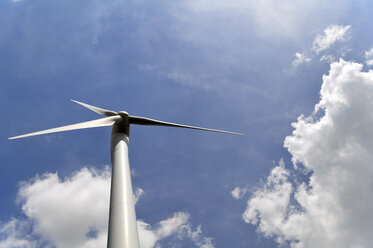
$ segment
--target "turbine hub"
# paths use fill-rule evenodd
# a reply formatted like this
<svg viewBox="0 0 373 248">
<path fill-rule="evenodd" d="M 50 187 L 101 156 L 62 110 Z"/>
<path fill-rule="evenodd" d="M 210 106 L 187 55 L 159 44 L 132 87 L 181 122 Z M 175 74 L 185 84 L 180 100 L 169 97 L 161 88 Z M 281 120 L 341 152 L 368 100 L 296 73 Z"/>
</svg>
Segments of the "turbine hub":
<svg viewBox="0 0 373 248">
<path fill-rule="evenodd" d="M 128 118 L 129 116 L 128 112 L 124 111 L 120 111 L 119 113 L 118 111 L 118 115 L 119 115 L 124 118 Z"/>
<path fill-rule="evenodd" d="M 118 115 L 122 117 L 120 121 L 117 122 L 113 125 L 112 134 L 119 133 L 123 133 L 129 136 L 130 125 L 129 124 L 129 115 L 128 113 L 124 111 L 120 111 L 119 113 L 118 111 Z"/>
</svg>

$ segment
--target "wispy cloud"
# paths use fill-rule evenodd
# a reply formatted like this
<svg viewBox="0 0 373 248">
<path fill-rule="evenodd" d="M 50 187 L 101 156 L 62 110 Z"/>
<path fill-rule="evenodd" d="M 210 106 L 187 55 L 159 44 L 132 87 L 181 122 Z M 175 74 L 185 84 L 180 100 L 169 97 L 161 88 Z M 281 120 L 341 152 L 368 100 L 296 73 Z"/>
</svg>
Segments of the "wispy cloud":
<svg viewBox="0 0 373 248">
<path fill-rule="evenodd" d="M 14 219 L 12 219 L 6 223 L 0 223 L 0 248 L 7 248 L 11 247 L 16 248 L 26 248 L 37 247 L 36 242 L 31 240 L 30 239 L 25 233 L 27 230 L 28 224 L 24 221 L 13 218 Z"/>
<path fill-rule="evenodd" d="M 196 12 L 210 13 L 216 13 L 223 15 L 235 14 L 235 16 L 244 17 L 258 28 L 258 32 L 268 35 L 269 34 L 279 36 L 283 36 L 284 34 L 288 37 L 295 37 L 299 34 L 310 16 L 317 16 L 320 18 L 325 18 L 324 16 L 320 16 L 320 11 L 331 7 L 332 3 L 325 3 L 322 7 L 318 2 L 314 1 L 301 0 L 296 2 L 289 0 L 285 0 L 280 2 L 275 0 L 251 1 L 240 0 L 236 1 L 229 1 L 219 0 L 215 1 L 207 0 L 194 0 L 190 1 L 187 1 L 187 6 Z M 330 18 L 338 13 L 338 8 L 341 6 L 333 6 L 334 12 L 330 13 L 328 17 Z"/>
<path fill-rule="evenodd" d="M 341 25 L 333 25 L 329 26 L 325 29 L 323 34 L 321 34 L 317 35 L 313 41 L 312 49 L 318 54 L 322 51 L 327 49 L 331 46 L 336 42 L 338 41 L 342 41 L 348 38 L 347 33 L 347 31 L 352 27 L 349 25 L 345 26 Z"/>
<path fill-rule="evenodd" d="M 328 54 L 319 54 L 328 49 L 334 44 L 339 41 L 341 42 L 345 41 L 349 38 L 348 33 L 352 25 L 345 25 L 347 26 L 339 25 L 330 25 L 323 30 L 323 34 L 317 34 L 313 40 L 311 48 L 307 49 L 303 52 L 296 52 L 295 55 L 296 58 L 293 60 L 292 65 L 294 68 L 304 63 L 309 62 L 314 58 L 321 55 L 320 62 L 326 62 L 331 63 L 335 61 L 338 56 L 343 57 L 348 49 L 345 47 L 341 48 L 336 55 Z"/>
<path fill-rule="evenodd" d="M 248 187 L 235 187 L 234 190 L 232 190 L 231 194 L 234 199 L 241 199 L 248 191 L 249 193 L 249 191 Z"/>
<path fill-rule="evenodd" d="M 137 188 L 135 191 L 134 196 L 134 200 L 135 204 L 137 203 L 140 198 L 144 193 L 144 190 L 140 188 Z"/>
<path fill-rule="evenodd" d="M 373 145 L 373 134 L 371 130 L 373 123 L 371 108 L 373 104 L 373 71 L 363 72 L 361 64 L 341 60 L 332 64 L 328 75 L 323 76 L 320 102 L 316 104 L 314 114 L 308 117 L 300 116 L 296 122 L 292 124 L 294 131 L 285 141 L 285 146 L 291 154 L 295 172 L 302 173 L 302 169 L 296 165 L 302 163 L 307 171 L 312 171 L 309 182 L 299 183 L 293 181 L 293 173 L 284 167 L 283 163 L 273 169 L 263 186 L 256 191 L 248 201 L 247 208 L 243 216 L 245 222 L 257 225 L 259 231 L 268 237 L 273 237 L 280 244 L 290 243 L 290 247 L 370 247 L 373 241 L 371 234 L 373 227 L 373 218 L 371 214 L 373 203 L 373 170 L 371 165 Z M 313 118 L 320 109 L 326 113 L 320 118 Z"/>
<path fill-rule="evenodd" d="M 372 66 L 373 64 L 373 48 L 369 49 L 371 50 L 365 52 L 365 62 L 367 66 Z"/>
<path fill-rule="evenodd" d="M 140 240 L 141 248 L 148 248 L 155 247 L 158 241 L 164 238 L 168 237 L 172 235 L 176 235 L 176 243 L 178 239 L 179 240 L 186 238 L 190 239 L 197 247 L 206 248 L 213 248 L 212 238 L 207 238 L 202 236 L 201 226 L 198 226 L 194 231 L 189 221 L 189 214 L 182 212 L 178 212 L 173 214 L 170 218 L 160 221 L 156 226 L 156 228 L 153 228 L 148 224 L 140 220 L 138 222 L 139 232 L 145 237 Z M 171 241 L 173 244 L 175 241 Z"/>
<path fill-rule="evenodd" d="M 295 59 L 292 63 L 293 66 L 296 67 L 300 64 L 307 62 L 310 62 L 311 60 L 312 59 L 308 57 L 304 54 L 297 52 L 295 54 L 296 59 L 295 57 Z"/>
<path fill-rule="evenodd" d="M 110 171 L 109 167 L 100 171 L 93 169 L 84 168 L 68 177 L 62 179 L 56 174 L 48 173 L 38 176 L 31 181 L 22 183 L 18 195 L 18 201 L 26 218 L 14 218 L 5 223 L 0 223 L 0 248 L 6 247 L 25 248 L 48 247 L 52 246 L 58 248 L 77 247 L 84 248 L 105 247 L 107 240 L 107 226 L 110 189 Z M 138 221 L 139 237 L 143 248 L 158 247 L 157 243 L 169 236 L 176 235 L 175 242 L 188 238 L 199 247 L 213 247 L 211 238 L 202 237 L 201 226 L 193 229 L 189 221 L 189 214 L 184 212 L 177 212 L 171 217 L 159 222 L 154 229 L 148 224 L 141 220 Z M 144 191 L 138 187 L 134 196 L 137 201 Z"/>
<path fill-rule="evenodd" d="M 336 59 L 333 55 L 327 54 L 329 55 L 323 55 L 320 59 L 321 62 L 325 62 L 330 63 L 334 62 Z"/>
</svg>

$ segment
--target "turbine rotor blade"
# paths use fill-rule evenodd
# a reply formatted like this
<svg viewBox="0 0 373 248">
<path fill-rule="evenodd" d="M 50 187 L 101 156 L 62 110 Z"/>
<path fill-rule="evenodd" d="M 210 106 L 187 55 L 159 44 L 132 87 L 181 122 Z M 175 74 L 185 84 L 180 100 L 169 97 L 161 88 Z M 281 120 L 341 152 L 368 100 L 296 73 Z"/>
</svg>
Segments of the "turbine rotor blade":
<svg viewBox="0 0 373 248">
<path fill-rule="evenodd" d="M 130 116 L 129 118 L 129 122 L 130 124 L 143 125 L 165 126 L 175 127 L 186 128 L 201 130 L 208 131 L 223 133 L 238 135 L 245 135 L 245 134 L 228 131 L 213 129 L 198 127 L 185 125 L 167 122 L 161 121 L 143 117 L 134 116 Z"/>
<path fill-rule="evenodd" d="M 53 133 L 67 131 L 81 129 L 91 128 L 98 127 L 109 126 L 120 120 L 122 117 L 118 115 L 117 116 L 113 116 L 85 122 L 59 127 L 40 131 L 30 133 L 22 135 L 11 137 L 7 139 L 13 139 L 24 138 L 26 137 L 39 135 Z"/>
<path fill-rule="evenodd" d="M 70 99 L 70 100 L 87 108 L 99 114 L 106 116 L 113 116 L 117 115 L 117 112 L 116 112 L 109 110 L 108 110 L 94 106 L 84 103 L 74 100 Z"/>
</svg>

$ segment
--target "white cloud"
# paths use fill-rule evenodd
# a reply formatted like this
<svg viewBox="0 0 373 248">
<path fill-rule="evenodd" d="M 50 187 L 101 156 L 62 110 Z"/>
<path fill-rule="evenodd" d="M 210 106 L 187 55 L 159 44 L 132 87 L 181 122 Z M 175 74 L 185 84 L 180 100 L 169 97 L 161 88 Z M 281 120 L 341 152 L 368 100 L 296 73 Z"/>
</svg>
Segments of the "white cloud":
<svg viewBox="0 0 373 248">
<path fill-rule="evenodd" d="M 335 25 L 330 25 L 325 29 L 323 34 L 317 34 L 313 40 L 312 49 L 307 49 L 307 52 L 300 53 L 301 52 L 296 52 L 294 61 L 293 61 L 291 66 L 296 67 L 301 64 L 306 62 L 310 62 L 314 58 L 316 52 L 316 57 L 322 51 L 326 50 L 338 41 L 344 41 L 348 39 L 348 30 L 352 27 L 349 25 L 345 26 L 339 25 L 341 26 Z M 336 61 L 336 57 L 330 54 L 326 55 L 326 54 L 321 56 L 320 61 L 323 62 L 331 63 Z M 341 57 L 345 56 L 346 52 L 351 50 L 347 47 L 341 47 L 338 52 L 339 56 Z M 306 57 L 306 53 L 310 54 L 311 57 L 307 56 Z"/>
<path fill-rule="evenodd" d="M 37 178 L 31 182 L 24 183 L 19 191 L 19 200 L 22 204 L 22 209 L 26 216 L 34 223 L 33 230 L 35 234 L 40 236 L 57 247 L 87 247 L 87 244 L 91 244 L 90 247 L 102 247 L 106 245 L 106 235 L 108 215 L 108 205 L 110 193 L 110 171 L 108 167 L 100 173 L 92 169 L 83 168 L 78 172 L 62 181 L 57 174 L 53 174 L 49 173 Z M 88 232 L 94 233 L 93 237 L 89 237 Z M 92 246 L 92 239 L 96 245 Z"/>
<path fill-rule="evenodd" d="M 324 34 L 320 35 L 320 34 L 315 37 L 313 41 L 313 50 L 318 54 L 322 51 L 327 49 L 336 42 L 338 41 L 342 41 L 346 39 L 347 39 L 347 31 L 352 27 L 349 25 L 345 26 L 341 25 L 330 25 L 324 30 Z"/>
<path fill-rule="evenodd" d="M 335 58 L 333 55 L 323 55 L 320 59 L 321 62 L 325 62 L 330 63 L 335 62 L 336 59 Z"/>
<path fill-rule="evenodd" d="M 189 238 L 194 242 L 197 247 L 202 248 L 214 248 L 214 246 L 212 242 L 212 238 L 208 237 L 204 237 L 202 236 L 201 225 L 199 225 L 195 231 L 192 230 L 191 225 L 186 225 L 184 229 L 184 235 Z"/>
<path fill-rule="evenodd" d="M 306 62 L 310 62 L 311 60 L 312 59 L 308 57 L 304 54 L 297 52 L 295 54 L 296 58 L 292 63 L 292 64 L 294 67 L 298 66 L 298 65 Z"/>
<path fill-rule="evenodd" d="M 235 187 L 233 191 L 232 190 L 231 194 L 234 199 L 240 199 L 250 190 L 246 187 L 242 187 L 244 188 L 239 187 Z"/>
<path fill-rule="evenodd" d="M 151 225 L 148 224 L 141 220 L 138 220 L 138 226 L 139 232 L 144 238 L 140 239 L 140 244 L 142 248 L 148 248 L 155 247 L 156 243 L 163 238 L 167 237 L 180 231 L 184 225 L 187 225 L 189 216 L 186 213 L 180 212 L 176 213 L 171 217 L 158 223 L 158 224 L 156 229 L 152 229 Z"/>
<path fill-rule="evenodd" d="M 365 62 L 367 66 L 372 66 L 373 64 L 373 48 L 369 49 L 371 50 L 365 52 L 365 57 L 366 61 Z"/>
<path fill-rule="evenodd" d="M 147 248 L 154 247 L 157 242 L 162 239 L 170 236 L 175 234 L 177 240 L 181 240 L 185 238 L 188 238 L 193 241 L 196 246 L 202 248 L 213 248 L 212 238 L 203 237 L 202 235 L 201 226 L 198 226 L 194 231 L 189 221 L 189 214 L 182 212 L 177 212 L 171 217 L 158 223 L 156 228 L 152 230 L 150 225 L 140 220 L 138 222 L 139 232 L 143 233 L 147 237 L 139 241 L 142 248 Z"/>
<path fill-rule="evenodd" d="M 11 219 L 9 222 L 5 223 L 0 223 L 0 248 L 10 248 L 8 247 L 17 248 L 30 248 L 37 247 L 35 243 L 35 242 L 29 240 L 29 237 L 24 237 L 25 228 L 27 227 L 27 223 L 24 223 L 23 221 L 15 219 Z"/>
<path fill-rule="evenodd" d="M 309 183 L 297 183 L 290 180 L 294 175 L 281 164 L 273 169 L 265 184 L 255 192 L 249 200 L 248 205 L 243 217 L 246 222 L 258 225 L 258 230 L 266 236 L 274 238 L 281 245 L 288 244 L 292 247 L 337 247 L 341 248 L 356 247 L 370 247 L 373 242 L 373 217 L 371 213 L 373 205 L 373 152 L 373 116 L 372 112 L 373 100 L 373 71 L 363 72 L 361 64 L 341 61 L 332 64 L 328 75 L 323 76 L 320 101 L 315 107 L 315 112 L 309 117 L 300 116 L 296 122 L 291 125 L 295 128 L 292 134 L 285 139 L 285 146 L 291 154 L 295 170 L 302 171 L 295 165 L 302 163 L 307 170 L 312 172 Z M 322 109 L 325 113 L 323 117 L 317 119 L 317 114 Z"/>
<path fill-rule="evenodd" d="M 101 171 L 85 168 L 62 180 L 57 174 L 48 173 L 36 177 L 31 181 L 22 183 L 18 195 L 18 203 L 22 205 L 22 210 L 25 215 L 24 219 L 12 219 L 6 223 L 0 223 L 0 248 L 11 247 L 18 248 L 54 247 L 61 248 L 74 247 L 83 248 L 106 247 L 110 189 L 110 169 L 108 167 Z M 158 223 L 153 230 L 150 225 L 140 220 L 138 222 L 139 238 L 143 248 L 159 246 L 158 242 L 167 237 L 174 235 L 180 240 L 186 238 L 190 239 L 199 247 L 214 247 L 206 245 L 212 244 L 210 238 L 206 238 L 201 235 L 201 230 L 199 226 L 194 232 L 189 221 L 189 214 L 182 212 L 178 212 L 171 217 Z M 135 193 L 134 197 L 136 201 L 145 193 L 142 189 L 138 188 Z"/>
<path fill-rule="evenodd" d="M 282 244 L 283 238 L 281 227 L 287 216 L 291 192 L 293 191 L 292 185 L 287 181 L 288 177 L 288 173 L 284 167 L 283 161 L 279 163 L 281 164 L 273 169 L 262 189 L 257 190 L 249 201 L 248 203 L 248 207 L 244 213 L 243 218 L 247 223 L 258 224 L 258 230 L 266 234 L 266 236 L 276 236 L 277 242 Z"/>
<path fill-rule="evenodd" d="M 136 204 L 140 198 L 144 193 L 144 190 L 140 188 L 137 188 L 134 194 L 134 203 Z"/>
<path fill-rule="evenodd" d="M 138 225 L 139 231 L 145 238 L 141 239 L 140 242 L 142 248 L 149 248 L 154 247 L 157 242 L 163 238 L 167 237 L 173 234 L 180 232 L 184 227 L 184 226 L 188 224 L 189 214 L 182 212 L 178 212 L 171 217 L 165 220 L 160 221 L 157 226 L 154 230 L 150 225 L 141 220 L 138 220 Z"/>
</svg>

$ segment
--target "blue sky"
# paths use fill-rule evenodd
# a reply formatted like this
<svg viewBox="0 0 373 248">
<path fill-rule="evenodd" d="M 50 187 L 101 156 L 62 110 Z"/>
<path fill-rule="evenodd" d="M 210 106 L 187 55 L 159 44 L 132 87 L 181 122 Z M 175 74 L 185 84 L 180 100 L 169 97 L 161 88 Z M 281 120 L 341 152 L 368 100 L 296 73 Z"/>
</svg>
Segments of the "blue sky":
<svg viewBox="0 0 373 248">
<path fill-rule="evenodd" d="M 135 210 L 140 223 L 143 247 L 309 247 L 312 236 L 320 248 L 336 244 L 340 247 L 368 247 L 370 239 L 362 234 L 347 244 L 342 234 L 346 231 L 373 230 L 373 225 L 358 220 L 365 219 L 350 213 L 369 213 L 345 204 L 347 195 L 356 195 L 356 201 L 371 206 L 369 178 L 359 188 L 354 180 L 370 174 L 369 110 L 372 75 L 368 71 L 373 63 L 373 44 L 370 1 L 260 1 L 152 1 L 86 0 L 80 1 L 2 0 L 0 4 L 0 83 L 2 126 L 1 132 L 0 197 L 0 247 L 99 247 L 105 239 L 106 209 L 96 202 L 105 202 L 110 160 L 110 128 L 83 130 L 11 141 L 6 138 L 20 134 L 98 118 L 95 114 L 68 100 L 73 99 L 116 111 L 125 110 L 131 114 L 173 122 L 247 133 L 243 137 L 172 128 L 135 126 L 131 128 L 130 159 L 134 189 L 141 191 Z M 323 215 L 313 210 L 320 208 L 326 213 L 341 213 L 330 218 L 337 219 L 342 215 L 351 217 L 339 223 L 328 220 L 310 223 L 310 219 L 323 219 Z M 325 199 L 335 199 L 329 205 L 311 204 L 312 199 L 324 199 L 326 192 L 333 194 Z M 85 201 L 68 194 L 80 190 L 90 196 Z M 72 226 L 81 228 L 69 243 L 65 243 Z M 77 217 L 88 204 L 96 205 L 86 217 Z M 338 230 L 329 237 L 318 236 L 317 230 Z M 54 222 L 52 216 L 63 215 L 63 223 Z M 334 192 L 338 185 L 346 185 L 341 194 Z M 343 175 L 328 174 L 334 171 L 346 171 Z M 43 198 L 50 194 L 55 203 Z M 300 233 L 289 230 L 309 230 Z M 335 180 L 333 186 L 326 183 Z M 342 103 L 350 107 L 339 107 Z"/>
</svg>

